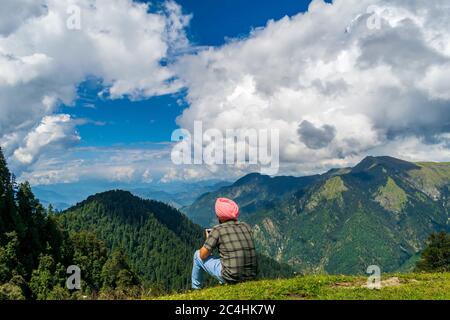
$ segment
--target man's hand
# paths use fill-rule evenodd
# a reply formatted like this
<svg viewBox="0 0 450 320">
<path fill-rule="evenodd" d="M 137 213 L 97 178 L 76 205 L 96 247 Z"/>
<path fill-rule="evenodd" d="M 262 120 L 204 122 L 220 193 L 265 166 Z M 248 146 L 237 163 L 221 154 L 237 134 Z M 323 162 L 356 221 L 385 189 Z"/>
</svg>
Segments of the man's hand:
<svg viewBox="0 0 450 320">
<path fill-rule="evenodd" d="M 203 261 L 207 259 L 210 255 L 210 251 L 207 248 L 203 247 L 198 251 L 200 251 L 199 253 L 200 257 Z"/>
</svg>

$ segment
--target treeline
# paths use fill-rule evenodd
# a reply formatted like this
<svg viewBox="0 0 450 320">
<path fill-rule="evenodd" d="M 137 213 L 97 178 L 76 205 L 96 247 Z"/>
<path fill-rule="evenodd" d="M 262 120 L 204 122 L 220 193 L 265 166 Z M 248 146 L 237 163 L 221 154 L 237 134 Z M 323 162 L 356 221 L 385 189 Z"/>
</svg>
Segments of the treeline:
<svg viewBox="0 0 450 320">
<path fill-rule="evenodd" d="M 0 299 L 73 299 L 98 297 L 111 298 L 132 296 L 140 290 L 140 284 L 137 276 L 130 267 L 126 257 L 120 250 L 109 253 L 105 243 L 97 238 L 93 233 L 85 232 L 69 233 L 60 226 L 56 215 L 51 208 L 45 209 L 34 196 L 28 183 L 16 183 L 14 177 L 8 170 L 4 156 L 0 148 Z M 71 265 L 77 265 L 82 270 L 81 281 L 81 290 L 70 290 L 65 286 L 69 275 L 66 268 Z"/>
</svg>

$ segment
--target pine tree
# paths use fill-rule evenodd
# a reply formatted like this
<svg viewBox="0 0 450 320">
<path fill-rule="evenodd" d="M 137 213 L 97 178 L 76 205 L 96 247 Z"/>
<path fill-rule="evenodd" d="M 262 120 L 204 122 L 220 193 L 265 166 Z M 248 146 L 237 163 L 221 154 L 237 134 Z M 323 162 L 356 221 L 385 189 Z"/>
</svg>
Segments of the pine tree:
<svg viewBox="0 0 450 320">
<path fill-rule="evenodd" d="M 74 249 L 73 258 L 73 264 L 77 265 L 81 269 L 82 277 L 83 287 L 88 289 L 87 291 L 97 292 L 101 289 L 103 281 L 102 276 L 102 269 L 108 257 L 105 243 L 101 241 L 92 233 L 84 231 L 71 234 L 71 243 Z"/>
<path fill-rule="evenodd" d="M 102 269 L 103 287 L 105 289 L 117 289 L 124 290 L 133 287 L 139 283 L 138 279 L 136 275 L 131 269 L 129 265 L 126 257 L 122 250 L 115 250 L 110 257 L 106 262 Z"/>
<path fill-rule="evenodd" d="M 102 289 L 102 296 L 110 298 L 121 299 L 133 297 L 136 298 L 140 296 L 142 291 L 138 277 L 134 272 L 129 265 L 128 260 L 122 250 L 114 250 L 104 265 L 102 271 L 103 286 Z"/>
<path fill-rule="evenodd" d="M 16 224 L 16 229 L 18 233 L 21 246 L 22 261 L 23 261 L 27 274 L 31 274 L 32 269 L 36 266 L 40 254 L 44 252 L 47 248 L 45 231 L 46 221 L 44 210 L 40 203 L 35 198 L 31 190 L 31 187 L 28 182 L 20 183 L 17 195 L 17 209 L 21 223 Z"/>
<path fill-rule="evenodd" d="M 8 242 L 4 247 L 0 247 L 0 283 L 5 283 L 9 281 L 15 274 L 20 274 L 21 268 L 18 255 L 19 247 L 19 243 L 18 238 L 16 232 L 12 232 L 5 234 L 5 236 Z"/>
<path fill-rule="evenodd" d="M 64 299 L 69 297 L 68 291 L 61 293 L 62 285 L 64 282 L 63 267 L 55 262 L 52 256 L 48 255 L 41 255 L 39 258 L 39 264 L 37 269 L 33 271 L 32 277 L 29 285 L 31 290 L 34 297 L 39 300 L 54 299 Z"/>
<path fill-rule="evenodd" d="M 434 233 L 428 238 L 427 247 L 423 251 L 421 255 L 421 260 L 417 263 L 416 267 L 417 271 L 432 272 L 450 272 L 450 234 L 443 232 L 438 233 Z"/>
<path fill-rule="evenodd" d="M 12 177 L 9 170 L 1 148 L 0 146 L 0 245 L 4 244 L 4 238 L 3 236 L 5 232 L 9 232 L 15 230 L 15 226 L 20 223 L 19 218 L 16 211 L 14 200 L 14 191 L 12 181 Z"/>
</svg>

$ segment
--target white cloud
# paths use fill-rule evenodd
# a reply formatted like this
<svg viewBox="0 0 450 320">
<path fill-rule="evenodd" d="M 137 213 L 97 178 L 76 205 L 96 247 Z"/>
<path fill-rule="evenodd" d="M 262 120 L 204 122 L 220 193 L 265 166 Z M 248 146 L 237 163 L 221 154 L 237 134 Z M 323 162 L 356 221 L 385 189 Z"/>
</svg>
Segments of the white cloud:
<svg viewBox="0 0 450 320">
<path fill-rule="evenodd" d="M 79 135 L 75 132 L 74 124 L 71 120 L 71 116 L 64 114 L 60 114 L 58 115 L 46 116 L 38 126 L 27 134 L 24 140 L 24 145 L 15 150 L 12 158 L 23 164 L 29 165 L 42 153 L 46 150 L 53 147 L 66 148 L 77 143 L 80 139 Z"/>
<path fill-rule="evenodd" d="M 150 170 L 149 169 L 145 169 L 142 175 L 142 182 L 149 183 L 151 183 L 153 180 L 152 174 Z"/>
<path fill-rule="evenodd" d="M 74 148 L 69 152 L 65 150 L 57 150 L 50 153 L 42 154 L 40 159 L 26 168 L 22 173 L 18 180 L 28 180 L 32 185 L 61 183 L 67 183 L 90 180 L 98 180 L 114 182 L 137 182 L 148 183 L 154 180 L 162 177 L 171 165 L 169 157 L 170 151 L 167 147 L 156 145 L 131 148 L 82 148 L 78 147 Z"/>
<path fill-rule="evenodd" d="M 1 4 L 0 19 L 0 35 L 8 35 L 13 32 L 19 27 L 30 19 L 34 18 L 46 13 L 45 0 L 2 0 Z"/>
<path fill-rule="evenodd" d="M 31 146 L 30 141 L 36 134 L 35 129 L 37 124 L 49 121 L 60 103 L 72 104 L 76 98 L 76 86 L 89 76 L 101 79 L 105 87 L 103 94 L 108 98 L 118 98 L 126 95 L 133 99 L 138 99 L 177 91 L 180 87 L 173 71 L 161 64 L 161 60 L 167 59 L 170 52 L 185 47 L 188 42 L 183 31 L 190 18 L 182 15 L 180 7 L 173 2 L 167 2 L 161 9 L 153 8 L 148 4 L 134 2 L 130 0 L 3 0 L 0 6 L 0 143 L 5 149 L 8 156 L 15 155 L 11 159 L 21 164 L 33 162 L 34 158 L 40 155 L 46 141 L 53 144 L 61 143 L 65 146 L 65 139 L 61 137 L 57 139 L 39 139 L 40 146 Z M 80 30 L 69 29 L 66 24 L 72 13 L 67 10 L 73 5 L 79 6 L 81 15 Z M 77 133 L 64 130 L 56 134 L 66 134 L 68 139 Z M 63 127 L 69 128 L 68 122 L 72 120 L 68 119 Z"/>
<path fill-rule="evenodd" d="M 167 183 L 177 181 L 194 181 L 216 179 L 230 180 L 236 179 L 246 173 L 246 170 L 240 170 L 230 166 L 225 168 L 221 167 L 212 168 L 199 165 L 193 166 L 174 166 L 170 158 L 172 144 L 146 144 L 132 147 L 107 147 L 75 147 L 70 150 L 60 149 L 43 153 L 39 159 L 26 167 L 18 178 L 19 181 L 27 180 L 33 185 L 40 185 L 60 183 L 72 183 L 82 181 L 103 181 L 117 183 L 126 183 L 143 184 L 160 182 Z M 210 173 L 215 171 L 214 176 Z"/>
<path fill-rule="evenodd" d="M 3 71 L 0 75 L 0 85 L 6 86 L 4 85 L 12 86 L 16 85 L 20 83 L 26 83 L 36 78 L 40 74 L 44 72 L 46 68 L 50 65 L 51 59 L 45 55 L 37 53 L 29 56 L 19 57 L 15 57 L 4 55 L 0 56 L 0 69 Z"/>
<path fill-rule="evenodd" d="M 191 167 L 185 168 L 187 167 L 169 167 L 163 176 L 160 180 L 163 183 L 168 183 L 174 181 L 194 181 L 211 179 L 211 171 L 206 167 L 196 165 L 198 166 Z"/>
<path fill-rule="evenodd" d="M 316 0 L 311 3 L 307 13 L 268 22 L 265 27 L 255 30 L 246 39 L 238 39 L 218 48 L 209 48 L 196 54 L 183 57 L 175 68 L 187 87 L 189 107 L 177 121 L 181 126 L 192 131 L 194 120 L 202 120 L 204 129 L 215 128 L 222 130 L 240 128 L 279 128 L 281 144 L 280 156 L 285 169 L 300 172 L 315 171 L 338 164 L 352 164 L 366 154 L 382 150 L 392 155 L 403 142 L 408 147 L 408 156 L 414 158 L 414 145 L 419 159 L 426 148 L 432 148 L 434 160 L 446 159 L 448 155 L 448 144 L 437 147 L 438 136 L 449 131 L 450 115 L 450 98 L 448 94 L 448 64 L 450 60 L 450 14 L 448 1 L 410 1 L 336 0 L 331 4 Z M 312 137 L 299 136 L 299 125 L 306 120 L 314 128 L 329 128 L 326 141 L 311 145 Z M 378 19 L 380 28 L 368 28 L 368 19 Z M 368 9 L 374 4 L 377 8 L 375 17 Z"/>
<path fill-rule="evenodd" d="M 406 137 L 398 138 L 379 148 L 376 148 L 373 153 L 375 155 L 386 155 L 386 154 L 409 161 L 414 161 L 418 162 L 423 161 L 439 161 L 450 162 L 450 134 L 444 134 L 439 137 L 439 142 L 431 145 L 429 144 L 425 144 L 415 137 Z"/>
<path fill-rule="evenodd" d="M 419 84 L 422 89 L 427 92 L 430 97 L 434 99 L 445 100 L 450 101 L 450 63 L 442 66 L 434 66 L 429 68 L 423 79 Z"/>
</svg>

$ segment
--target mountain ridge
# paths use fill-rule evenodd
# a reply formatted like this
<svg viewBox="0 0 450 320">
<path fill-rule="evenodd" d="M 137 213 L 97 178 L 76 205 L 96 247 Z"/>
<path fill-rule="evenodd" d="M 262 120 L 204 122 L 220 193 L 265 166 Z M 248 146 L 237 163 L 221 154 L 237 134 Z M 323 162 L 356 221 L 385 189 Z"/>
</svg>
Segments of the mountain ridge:
<svg viewBox="0 0 450 320">
<path fill-rule="evenodd" d="M 434 231 L 449 230 L 450 186 L 450 163 L 413 163 L 390 157 L 374 157 L 368 156 L 352 168 L 333 169 L 308 181 L 295 190 L 284 190 L 277 196 L 277 189 L 268 194 L 260 193 L 254 190 L 265 190 L 265 186 L 254 186 L 248 177 L 241 178 L 239 184 L 233 184 L 202 196 L 189 207 L 184 210 L 191 219 L 203 225 L 214 222 L 213 202 L 216 197 L 229 197 L 236 200 L 243 208 L 242 218 L 253 226 L 258 247 L 267 255 L 300 268 L 303 272 L 322 273 L 364 273 L 367 266 L 376 263 L 388 271 L 394 271 L 412 265 L 428 235 Z M 281 181 L 286 177 L 276 177 Z M 206 215 L 199 219 L 198 214 Z"/>
</svg>

